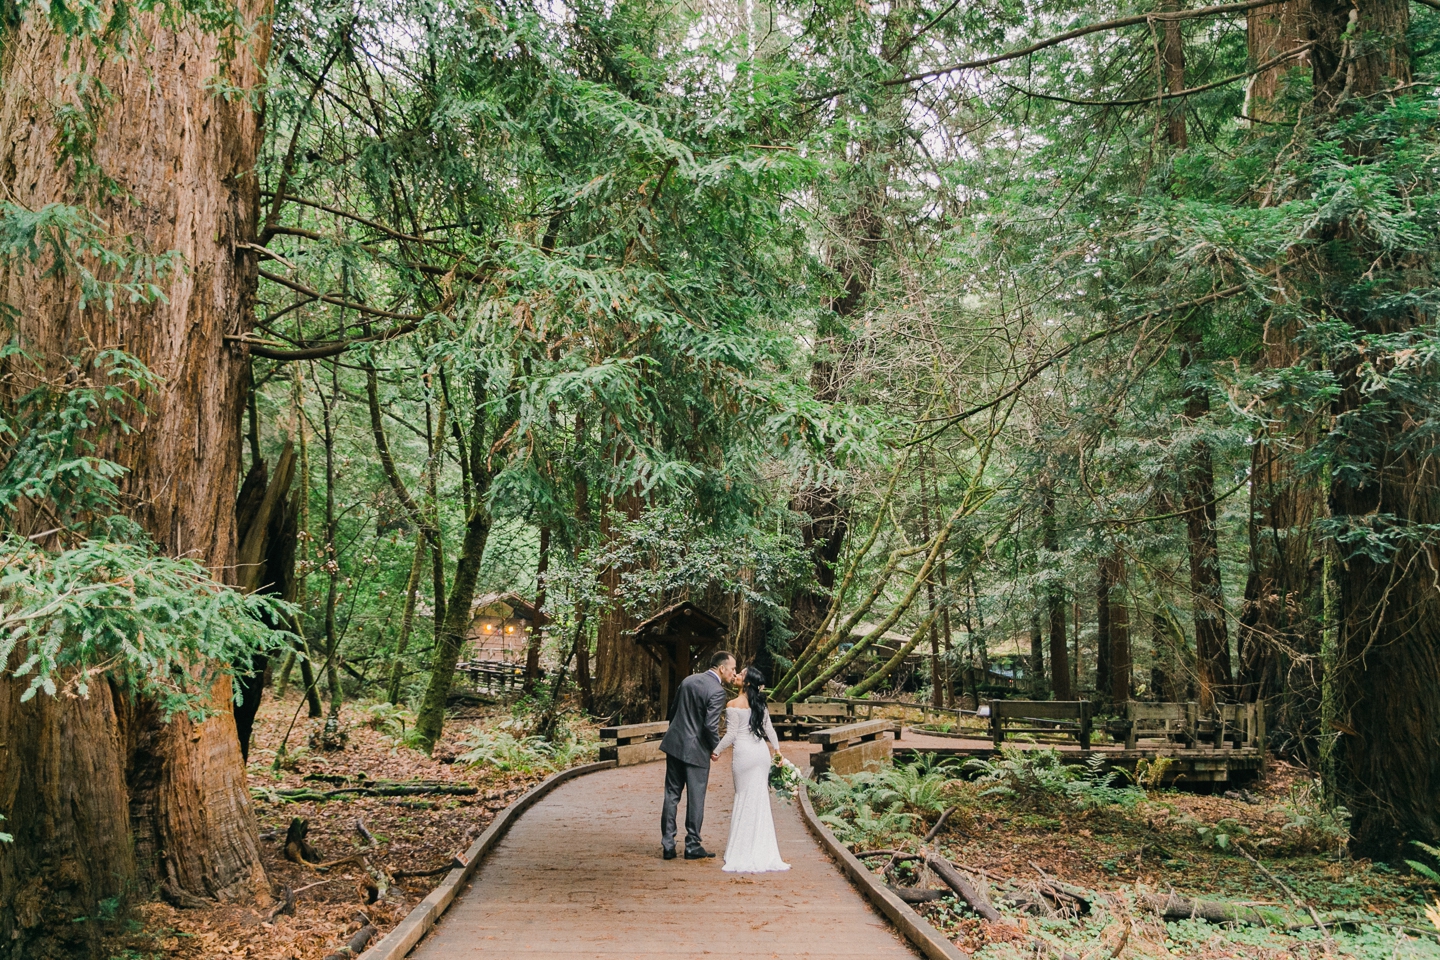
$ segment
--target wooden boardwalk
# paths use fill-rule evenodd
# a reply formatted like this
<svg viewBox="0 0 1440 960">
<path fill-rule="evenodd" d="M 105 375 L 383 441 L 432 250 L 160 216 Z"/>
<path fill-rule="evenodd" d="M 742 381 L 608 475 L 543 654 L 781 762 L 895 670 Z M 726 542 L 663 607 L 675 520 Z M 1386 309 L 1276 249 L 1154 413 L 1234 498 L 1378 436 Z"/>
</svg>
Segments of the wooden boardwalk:
<svg viewBox="0 0 1440 960">
<path fill-rule="evenodd" d="M 792 870 L 780 874 L 734 875 L 721 872 L 733 792 L 728 755 L 712 768 L 703 840 L 718 856 L 710 861 L 661 860 L 659 844 L 659 821 L 664 765 L 651 763 L 597 772 L 563 784 L 525 812 L 487 858 L 439 924 L 411 955 L 419 960 L 465 960 L 508 957 L 604 958 L 732 956 L 750 958 L 915 958 L 919 955 L 854 889 L 808 833 L 793 804 L 774 803 L 779 845 Z M 786 743 L 783 750 L 803 769 L 808 763 L 809 743 Z"/>
</svg>

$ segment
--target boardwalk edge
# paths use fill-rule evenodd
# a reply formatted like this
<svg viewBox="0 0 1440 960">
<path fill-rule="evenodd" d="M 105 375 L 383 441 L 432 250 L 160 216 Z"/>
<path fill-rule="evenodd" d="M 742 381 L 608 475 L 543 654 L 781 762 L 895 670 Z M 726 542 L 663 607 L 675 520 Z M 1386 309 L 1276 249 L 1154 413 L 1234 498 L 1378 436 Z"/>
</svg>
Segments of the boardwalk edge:
<svg viewBox="0 0 1440 960">
<path fill-rule="evenodd" d="M 810 830 L 845 872 L 851 881 L 900 932 L 930 960 L 969 960 L 968 955 L 959 949 L 877 879 L 819 819 L 814 810 L 803 782 L 796 792 L 803 819 Z"/>
<path fill-rule="evenodd" d="M 451 870 L 444 880 L 394 928 L 361 955 L 359 960 L 402 960 L 435 925 L 455 899 L 461 887 L 471 878 L 481 862 L 519 816 L 532 805 L 562 783 L 586 774 L 616 767 L 616 761 L 608 760 L 577 766 L 557 773 L 538 784 L 500 812 L 466 852 L 464 866 Z"/>
</svg>

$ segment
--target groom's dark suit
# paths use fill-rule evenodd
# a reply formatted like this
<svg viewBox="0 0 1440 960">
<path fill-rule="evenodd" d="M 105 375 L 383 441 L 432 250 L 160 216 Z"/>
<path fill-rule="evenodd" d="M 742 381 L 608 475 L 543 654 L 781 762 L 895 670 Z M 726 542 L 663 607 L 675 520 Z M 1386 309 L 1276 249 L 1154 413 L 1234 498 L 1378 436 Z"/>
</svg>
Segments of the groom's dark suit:
<svg viewBox="0 0 1440 960">
<path fill-rule="evenodd" d="M 685 853 L 693 855 L 702 851 L 701 836 L 711 754 L 720 741 L 719 722 L 726 700 L 724 687 L 714 670 L 684 678 L 679 686 L 669 727 L 659 747 L 667 756 L 662 825 L 662 849 L 673 852 L 675 846 L 677 809 L 682 789 L 687 793 Z"/>
</svg>

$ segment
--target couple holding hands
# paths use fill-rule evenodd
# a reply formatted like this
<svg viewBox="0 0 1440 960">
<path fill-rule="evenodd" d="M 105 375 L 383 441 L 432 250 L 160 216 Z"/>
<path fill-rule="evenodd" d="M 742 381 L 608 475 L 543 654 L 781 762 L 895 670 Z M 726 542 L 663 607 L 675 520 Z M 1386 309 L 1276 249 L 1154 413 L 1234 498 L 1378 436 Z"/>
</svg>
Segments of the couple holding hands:
<svg viewBox="0 0 1440 960">
<path fill-rule="evenodd" d="M 662 856 L 667 860 L 676 858 L 676 818 L 681 792 L 687 793 L 684 858 L 692 860 L 714 857 L 700 842 L 710 765 L 725 750 L 733 747 L 732 764 L 734 791 L 730 833 L 722 869 L 728 872 L 768 872 L 789 870 L 778 851 L 769 794 L 769 771 L 771 764 L 784 762 L 767 708 L 763 673 L 752 665 L 739 674 L 733 654 L 721 651 L 712 656 L 707 671 L 687 677 L 678 687 L 672 719 L 659 748 L 667 755 L 662 820 Z M 727 703 L 725 686 L 739 683 L 740 694 Z M 728 730 L 722 739 L 718 726 L 723 709 Z"/>
</svg>

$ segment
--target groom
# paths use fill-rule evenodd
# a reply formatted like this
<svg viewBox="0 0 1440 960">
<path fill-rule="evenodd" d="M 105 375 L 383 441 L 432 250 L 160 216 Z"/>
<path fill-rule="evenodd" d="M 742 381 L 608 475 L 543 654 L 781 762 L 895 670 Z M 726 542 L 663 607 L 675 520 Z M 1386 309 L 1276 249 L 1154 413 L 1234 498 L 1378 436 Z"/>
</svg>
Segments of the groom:
<svg viewBox="0 0 1440 960">
<path fill-rule="evenodd" d="M 665 860 L 675 859 L 676 813 L 682 790 L 687 792 L 685 860 L 715 857 L 701 845 L 701 833 L 712 752 L 720 741 L 719 722 L 727 697 L 724 686 L 736 681 L 735 659 L 731 653 L 720 651 L 710 657 L 710 668 L 704 673 L 689 676 L 682 681 L 675 696 L 669 727 L 659 747 L 666 755 L 666 771 L 662 817 L 662 855 Z"/>
</svg>

